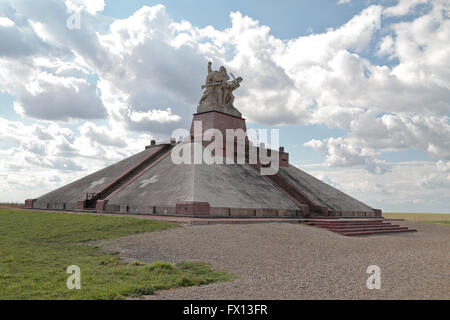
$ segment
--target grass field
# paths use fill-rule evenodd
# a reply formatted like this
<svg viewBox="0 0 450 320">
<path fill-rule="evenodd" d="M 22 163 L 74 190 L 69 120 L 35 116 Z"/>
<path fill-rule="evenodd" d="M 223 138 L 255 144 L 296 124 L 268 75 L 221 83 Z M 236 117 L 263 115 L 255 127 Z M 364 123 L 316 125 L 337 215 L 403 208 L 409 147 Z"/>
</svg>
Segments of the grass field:
<svg viewBox="0 0 450 320">
<path fill-rule="evenodd" d="M 420 213 L 395 213 L 383 212 L 383 215 L 385 218 L 402 219 L 409 221 L 418 222 L 423 222 L 450 226 L 450 214 L 442 214 Z"/>
<path fill-rule="evenodd" d="M 168 263 L 156 262 L 150 265 L 137 261 L 128 263 L 121 260 L 117 254 L 107 253 L 91 243 L 91 241 L 115 238 L 145 232 L 154 232 L 176 227 L 174 224 L 143 219 L 87 215 L 77 215 L 64 213 L 28 211 L 13 209 L 0 209 L 0 299 L 120 299 L 152 293 L 156 290 L 185 286 L 198 285 L 231 280 L 233 276 L 221 271 L 214 271 L 207 265 L 201 263 L 183 262 L 174 266 Z M 81 290 L 68 290 L 66 283 L 69 276 L 66 272 L 69 265 L 78 265 L 81 271 Z"/>
</svg>

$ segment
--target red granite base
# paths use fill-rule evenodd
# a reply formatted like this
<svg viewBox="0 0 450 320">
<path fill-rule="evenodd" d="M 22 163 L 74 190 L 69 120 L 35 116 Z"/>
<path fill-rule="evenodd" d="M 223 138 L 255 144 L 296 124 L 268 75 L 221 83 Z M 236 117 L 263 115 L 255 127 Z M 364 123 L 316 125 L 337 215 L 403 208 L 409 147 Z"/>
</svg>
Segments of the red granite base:
<svg viewBox="0 0 450 320">
<path fill-rule="evenodd" d="M 179 215 L 197 216 L 200 215 L 210 215 L 210 206 L 208 202 L 179 202 L 177 203 L 176 204 L 176 214 Z"/>
<path fill-rule="evenodd" d="M 191 136 L 194 136 L 194 134 L 200 134 L 203 136 L 204 132 L 209 129 L 216 129 L 221 131 L 224 138 L 226 137 L 226 129 L 241 129 L 246 133 L 246 126 L 245 119 L 223 113 L 215 111 L 211 111 L 209 112 L 194 114 L 191 129 Z M 194 121 L 198 121 L 202 122 L 202 131 L 198 133 L 194 131 Z"/>
<path fill-rule="evenodd" d="M 77 201 L 77 210 L 82 210 L 86 209 L 86 200 L 81 200 Z"/>
<path fill-rule="evenodd" d="M 25 200 L 24 208 L 28 209 L 32 209 L 34 204 L 34 202 L 38 199 L 29 199 Z"/>
</svg>

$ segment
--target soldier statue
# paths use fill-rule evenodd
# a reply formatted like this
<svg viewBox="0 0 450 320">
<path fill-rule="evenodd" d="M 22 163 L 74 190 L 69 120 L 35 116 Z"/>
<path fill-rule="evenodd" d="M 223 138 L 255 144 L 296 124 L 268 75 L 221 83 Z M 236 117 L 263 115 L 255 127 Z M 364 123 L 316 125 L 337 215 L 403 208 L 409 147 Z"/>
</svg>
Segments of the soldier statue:
<svg viewBox="0 0 450 320">
<path fill-rule="evenodd" d="M 205 90 L 199 102 L 199 107 L 202 111 L 215 110 L 240 116 L 240 113 L 233 107 L 234 99 L 233 91 L 238 88 L 243 80 L 242 77 L 235 78 L 232 74 L 233 80 L 231 81 L 226 69 L 224 66 L 220 67 L 219 71 L 212 71 L 212 62 L 208 62 L 208 74 L 204 85 L 202 85 L 202 89 L 206 89 Z"/>
</svg>

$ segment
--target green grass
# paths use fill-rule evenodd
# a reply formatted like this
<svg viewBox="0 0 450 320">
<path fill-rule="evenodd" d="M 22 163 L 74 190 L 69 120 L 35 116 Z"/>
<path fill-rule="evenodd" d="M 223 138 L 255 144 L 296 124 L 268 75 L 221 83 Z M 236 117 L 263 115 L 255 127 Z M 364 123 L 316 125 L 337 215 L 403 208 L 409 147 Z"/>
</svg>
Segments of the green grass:
<svg viewBox="0 0 450 320">
<path fill-rule="evenodd" d="M 170 223 L 135 218 L 69 214 L 65 213 L 28 211 L 9 209 L 0 209 L 0 299 L 121 299 L 153 293 L 158 290 L 186 286 L 201 285 L 219 281 L 229 281 L 235 277 L 224 272 L 212 270 L 210 266 L 201 263 L 183 262 L 175 266 L 164 262 L 155 262 L 150 265 L 137 261 L 127 263 L 121 260 L 117 254 L 107 253 L 89 241 L 111 239 L 139 233 L 166 230 L 177 226 Z M 81 290 L 68 290 L 66 283 L 67 279 L 70 275 L 65 273 L 69 265 L 78 265 L 81 270 Z"/>
<path fill-rule="evenodd" d="M 402 219 L 409 221 L 430 223 L 450 226 L 450 214 L 443 214 L 421 213 L 383 213 L 383 216 L 387 218 Z"/>
</svg>

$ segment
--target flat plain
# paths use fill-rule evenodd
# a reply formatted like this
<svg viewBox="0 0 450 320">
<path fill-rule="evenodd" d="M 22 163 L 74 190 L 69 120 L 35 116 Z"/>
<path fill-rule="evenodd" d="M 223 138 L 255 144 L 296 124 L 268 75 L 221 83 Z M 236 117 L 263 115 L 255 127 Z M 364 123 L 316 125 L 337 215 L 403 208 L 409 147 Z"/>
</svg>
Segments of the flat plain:
<svg viewBox="0 0 450 320">
<path fill-rule="evenodd" d="M 394 213 L 388 212 L 383 214 L 384 217 L 394 219 L 403 219 L 407 221 L 417 222 L 421 222 L 439 224 L 450 225 L 450 214 L 440 213 L 441 214 L 431 213 Z"/>
</svg>

